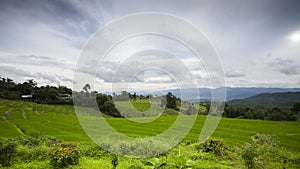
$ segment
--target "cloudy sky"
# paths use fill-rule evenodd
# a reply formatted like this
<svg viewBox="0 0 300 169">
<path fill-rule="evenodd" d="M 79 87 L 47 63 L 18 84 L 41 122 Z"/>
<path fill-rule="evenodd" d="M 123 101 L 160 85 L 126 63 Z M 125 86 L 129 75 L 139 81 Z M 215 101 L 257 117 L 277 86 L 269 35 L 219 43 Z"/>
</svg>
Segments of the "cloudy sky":
<svg viewBox="0 0 300 169">
<path fill-rule="evenodd" d="M 96 32 L 107 24 L 123 16 L 141 12 L 158 12 L 165 13 L 180 17 L 196 26 L 210 41 L 218 53 L 226 78 L 226 85 L 232 87 L 300 87 L 300 0 L 289 0 L 285 1 L 279 0 L 210 0 L 205 1 L 197 0 L 193 1 L 189 0 L 184 1 L 178 0 L 153 1 L 139 0 L 122 0 L 118 1 L 110 0 L 88 1 L 74 0 L 70 1 L 60 0 L 1 0 L 0 5 L 0 77 L 9 77 L 18 82 L 33 78 L 41 85 L 49 84 L 54 85 L 60 84 L 72 87 L 75 66 L 82 50 L 87 42 Z M 146 35 L 129 39 L 121 43 L 111 51 L 97 69 L 95 81 L 99 86 L 99 90 L 103 90 L 110 85 L 117 69 L 121 67 L 118 71 L 118 77 L 125 71 L 124 64 L 132 65 L 135 56 L 126 62 L 126 57 L 142 50 L 157 49 L 165 50 L 174 55 L 178 55 L 183 64 L 187 64 L 192 75 L 200 82 L 206 81 L 208 77 L 203 64 L 190 58 L 191 52 L 187 50 L 179 43 L 169 38 Z M 145 86 L 174 87 L 172 76 L 167 76 L 157 70 L 152 70 L 137 74 L 130 80 Z M 149 56 L 149 60 L 160 60 L 157 56 Z M 142 70 L 143 66 L 138 63 L 134 63 Z M 163 57 L 160 64 L 165 65 Z M 204 86 L 210 84 L 200 83 Z M 82 73 L 90 73 L 86 70 Z"/>
</svg>

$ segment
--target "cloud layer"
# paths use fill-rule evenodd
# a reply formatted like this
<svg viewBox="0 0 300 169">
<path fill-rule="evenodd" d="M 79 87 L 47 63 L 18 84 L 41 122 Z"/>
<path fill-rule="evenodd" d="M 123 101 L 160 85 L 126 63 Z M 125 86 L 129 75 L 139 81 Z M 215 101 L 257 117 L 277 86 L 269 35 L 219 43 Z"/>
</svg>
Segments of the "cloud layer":
<svg viewBox="0 0 300 169">
<path fill-rule="evenodd" d="M 239 1 L 233 0 L 222 1 L 214 0 L 209 1 L 195 0 L 181 1 L 177 0 L 157 1 L 138 0 L 124 1 L 110 0 L 96 1 L 64 0 L 42 1 L 26 0 L 21 2 L 16 0 L 2 0 L 0 4 L 0 76 L 14 78 L 18 83 L 29 78 L 34 78 L 41 84 L 61 84 L 72 87 L 73 75 L 77 59 L 82 49 L 91 36 L 105 25 L 120 17 L 139 12 L 159 12 L 168 13 L 182 18 L 193 24 L 205 34 L 215 47 L 223 64 L 226 80 L 228 86 L 286 87 L 299 87 L 300 41 L 291 40 L 291 36 L 300 31 L 300 14 L 299 10 L 300 2 L 296 0 L 291 0 L 286 2 L 278 0 L 252 1 L 243 0 Z M 96 75 L 96 81 L 105 86 L 109 86 L 119 67 L 127 57 L 141 50 L 153 48 L 163 49 L 180 59 L 183 64 L 187 65 L 192 76 L 202 85 L 209 85 L 209 74 L 205 69 L 205 64 L 198 60 L 181 44 L 171 39 L 163 38 L 158 38 L 154 36 L 143 36 L 145 37 L 128 39 L 109 53 L 106 60 L 99 65 L 97 73 L 89 70 L 90 65 L 98 64 L 98 59 L 89 62 L 80 70 L 87 74 Z M 171 77 L 161 73 L 144 71 L 134 78 L 136 82 L 149 84 L 163 88 L 174 87 Z M 140 70 L 144 68 L 142 64 L 130 62 L 119 75 L 124 78 L 131 76 L 130 66 L 136 66 L 134 70 Z M 156 62 L 164 64 L 163 58 L 156 58 Z M 181 74 L 174 69 L 172 74 Z M 155 60 L 149 56 L 148 60 Z"/>
</svg>

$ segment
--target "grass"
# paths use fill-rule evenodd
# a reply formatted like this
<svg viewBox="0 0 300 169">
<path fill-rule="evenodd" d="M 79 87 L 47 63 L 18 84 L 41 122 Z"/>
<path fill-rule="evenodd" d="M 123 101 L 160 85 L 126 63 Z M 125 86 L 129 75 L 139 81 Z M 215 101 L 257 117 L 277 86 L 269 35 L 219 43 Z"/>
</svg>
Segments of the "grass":
<svg viewBox="0 0 300 169">
<path fill-rule="evenodd" d="M 84 149 L 84 144 L 87 147 L 94 145 L 92 141 L 86 133 L 79 122 L 78 116 L 76 116 L 73 106 L 67 105 L 46 105 L 20 101 L 13 101 L 0 99 L 0 117 L 1 115 L 0 125 L 1 139 L 14 138 L 17 136 L 32 135 L 39 135 L 51 137 L 69 142 L 78 142 Z M 300 155 L 300 121 L 290 122 L 282 122 L 240 119 L 221 118 L 219 125 L 211 137 L 215 139 L 222 139 L 231 149 L 242 148 L 246 142 L 251 142 L 250 136 L 258 133 L 273 134 L 277 136 L 280 141 L 279 145 L 298 156 Z M 180 133 L 187 130 L 187 124 L 197 118 L 191 129 L 183 141 L 183 146 L 186 151 L 186 155 L 182 156 L 177 155 L 179 151 L 177 147 L 172 150 L 165 156 L 160 156 L 158 159 L 154 157 L 141 160 L 131 158 L 119 157 L 119 164 L 117 168 L 129 168 L 133 166 L 144 166 L 141 168 L 155 168 L 152 166 L 147 166 L 148 162 L 157 163 L 161 162 L 174 163 L 183 162 L 187 159 L 194 159 L 196 166 L 202 166 L 199 168 L 243 168 L 243 162 L 239 153 L 234 153 L 228 157 L 219 159 L 210 154 L 200 153 L 193 152 L 192 147 L 187 146 L 190 142 L 197 144 L 200 132 L 207 117 L 201 115 L 196 117 L 192 116 L 180 116 L 185 123 L 180 123 L 176 132 Z M 101 122 L 106 121 L 113 129 L 125 135 L 138 138 L 155 136 L 164 132 L 175 122 L 178 116 L 168 116 L 168 114 L 177 115 L 177 111 L 166 109 L 162 116 L 155 118 L 151 117 L 119 118 L 103 118 L 91 116 L 82 116 L 88 125 L 92 126 L 95 131 L 102 130 L 106 131 Z M 112 168 L 111 158 L 108 154 L 99 158 L 88 156 L 82 156 L 78 165 L 72 166 L 69 168 Z M 15 163 L 11 168 L 50 168 L 49 161 L 32 161 L 28 163 Z M 151 110 L 147 107 L 149 102 L 137 100 L 133 102 L 134 108 L 139 110 L 135 113 Z M 146 149 L 145 146 L 151 147 L 148 142 L 143 142 L 139 145 Z M 124 109 L 129 108 L 124 103 L 119 102 Z M 158 144 L 157 140 L 152 140 L 152 144 Z M 93 110 L 83 108 L 88 112 Z M 160 143 L 160 146 L 164 146 L 164 143 Z M 124 146 L 129 146 L 125 143 Z"/>
<path fill-rule="evenodd" d="M 0 121 L 0 127 L 1 135 L 0 137 L 5 138 L 15 137 L 22 134 L 29 135 L 34 134 L 45 135 L 68 141 L 87 142 L 91 142 L 90 138 L 86 135 L 79 122 L 75 113 L 73 106 L 67 105 L 45 105 L 19 101 L 10 101 L 1 99 L 0 104 L 2 119 L 5 115 L 5 112 L 10 111 L 10 112 L 5 121 L 4 120 Z M 254 120 L 238 119 L 222 118 L 212 137 L 222 139 L 231 146 L 240 146 L 250 141 L 250 136 L 256 133 L 274 134 L 279 137 L 281 146 L 296 152 L 300 152 L 300 123 L 299 121 L 291 122 L 281 122 Z M 116 130 L 128 136 L 135 137 L 141 137 L 154 136 L 163 132 L 171 126 L 176 119 L 176 116 L 162 116 L 149 123 L 139 123 L 135 122 L 145 118 L 147 122 L 147 118 L 151 119 L 152 117 L 147 117 L 130 119 L 106 118 L 106 121 Z M 197 142 L 202 128 L 206 118 L 206 116 L 198 116 L 194 125 L 185 139 L 186 141 Z M 99 119 L 95 117 L 86 117 L 89 121 L 93 121 L 96 123 Z M 193 116 L 182 116 L 187 120 L 194 118 Z M 182 131 L 186 129 L 183 123 L 181 127 Z M 24 118 L 25 115 L 28 119 Z"/>
</svg>

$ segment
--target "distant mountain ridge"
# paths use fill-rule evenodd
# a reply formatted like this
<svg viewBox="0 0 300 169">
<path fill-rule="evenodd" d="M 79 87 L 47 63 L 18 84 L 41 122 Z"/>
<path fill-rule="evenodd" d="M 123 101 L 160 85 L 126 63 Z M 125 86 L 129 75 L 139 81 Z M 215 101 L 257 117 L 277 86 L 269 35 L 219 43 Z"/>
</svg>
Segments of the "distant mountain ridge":
<svg viewBox="0 0 300 169">
<path fill-rule="evenodd" d="M 230 101 L 236 99 L 243 99 L 263 93 L 269 93 L 288 92 L 300 92 L 300 88 L 272 88 L 252 87 L 226 87 L 226 101 Z M 194 89 L 188 88 L 186 89 L 167 89 L 162 91 L 162 93 L 158 92 L 156 93 L 151 93 L 154 94 L 160 95 L 163 93 L 164 94 L 168 94 L 166 93 L 170 92 L 175 96 L 179 98 L 181 98 L 181 93 L 185 93 L 185 95 L 190 96 L 189 99 L 191 101 L 199 102 L 199 96 L 194 92 L 198 90 L 200 97 L 200 101 L 207 101 L 211 100 L 211 95 L 212 89 L 208 88 L 202 88 Z M 136 93 L 136 94 L 141 95 L 146 95 L 150 93 L 143 91 L 127 91 L 131 93 L 137 92 Z M 113 93 L 109 92 L 101 92 L 99 93 L 104 93 L 110 95 Z M 222 88 L 217 88 L 220 89 Z"/>
<path fill-rule="evenodd" d="M 236 88 L 226 87 L 226 101 L 228 101 L 236 99 L 244 99 L 253 96 L 263 93 L 269 93 L 288 92 L 300 92 L 300 88 L 270 88 L 250 87 L 238 87 Z M 210 100 L 211 98 L 211 93 L 212 89 L 206 88 L 198 88 L 199 92 L 201 101 Z M 180 97 L 180 89 L 174 89 L 172 90 L 165 90 L 164 93 L 167 93 L 168 91 L 173 92 L 171 93 L 177 97 Z M 182 89 L 181 91 L 191 96 L 195 95 L 194 93 L 195 89 Z M 197 98 L 190 98 L 192 100 Z M 220 89 L 219 87 L 217 90 Z"/>
<path fill-rule="evenodd" d="M 230 106 L 237 107 L 243 107 L 247 106 L 254 109 L 270 109 L 276 107 L 280 108 L 281 109 L 286 110 L 290 109 L 293 105 L 294 103 L 299 102 L 300 102 L 300 92 L 280 92 L 276 93 L 262 93 L 257 95 L 242 99 L 237 99 L 227 102 Z"/>
</svg>

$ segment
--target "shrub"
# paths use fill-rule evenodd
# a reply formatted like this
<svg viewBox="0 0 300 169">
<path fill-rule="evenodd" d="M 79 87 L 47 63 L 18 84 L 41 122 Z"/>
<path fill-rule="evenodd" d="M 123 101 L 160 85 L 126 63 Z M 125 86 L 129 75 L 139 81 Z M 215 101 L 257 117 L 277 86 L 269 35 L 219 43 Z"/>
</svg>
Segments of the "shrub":
<svg viewBox="0 0 300 169">
<path fill-rule="evenodd" d="M 136 165 L 130 165 L 128 169 L 143 169 L 143 166 L 142 165 L 138 165 L 134 164 Z"/>
<path fill-rule="evenodd" d="M 57 141 L 54 139 L 41 136 L 36 136 L 33 134 L 32 133 L 30 137 L 17 137 L 15 140 L 20 144 L 24 146 L 29 146 L 27 147 L 33 148 L 43 144 L 45 145 L 49 145 L 52 143 L 50 142 L 54 140 Z"/>
<path fill-rule="evenodd" d="M 103 158 L 109 156 L 109 153 L 107 152 L 102 148 L 98 145 L 83 145 L 79 146 L 81 147 L 81 153 L 83 156 L 92 157 L 98 159 Z"/>
<path fill-rule="evenodd" d="M 74 143 L 61 143 L 59 144 L 49 151 L 50 165 L 55 168 L 64 168 L 70 165 L 75 165 L 79 163 L 80 154 L 79 152 L 79 148 L 78 144 Z"/>
<path fill-rule="evenodd" d="M 278 140 L 274 135 L 257 134 L 251 137 L 253 142 L 245 145 L 242 153 L 242 157 L 245 163 L 246 167 L 250 169 L 253 168 L 271 168 L 276 167 L 283 168 L 287 168 L 287 165 L 295 165 L 291 154 L 287 151 L 277 146 Z"/>
<path fill-rule="evenodd" d="M 209 139 L 211 140 L 206 141 L 196 148 L 203 150 L 202 151 L 209 153 L 207 152 L 211 152 L 216 156 L 222 156 L 228 154 L 226 153 L 228 149 L 223 140 Z"/>
<path fill-rule="evenodd" d="M 10 166 L 11 164 L 12 159 L 15 155 L 16 154 L 16 150 L 17 144 L 12 140 L 0 140 L 0 164 L 3 166 Z"/>
<path fill-rule="evenodd" d="M 22 145 L 18 145 L 20 146 L 17 146 L 16 150 L 16 154 L 17 160 L 16 158 L 17 163 L 21 161 L 23 162 L 27 162 L 29 161 L 29 157 L 30 155 L 29 151 L 27 147 Z"/>
<path fill-rule="evenodd" d="M 37 147 L 36 147 L 30 151 L 30 156 L 31 160 L 45 160 L 47 157 L 47 152 L 49 151 L 49 147 L 48 147 L 45 145 L 41 145 Z"/>
</svg>

